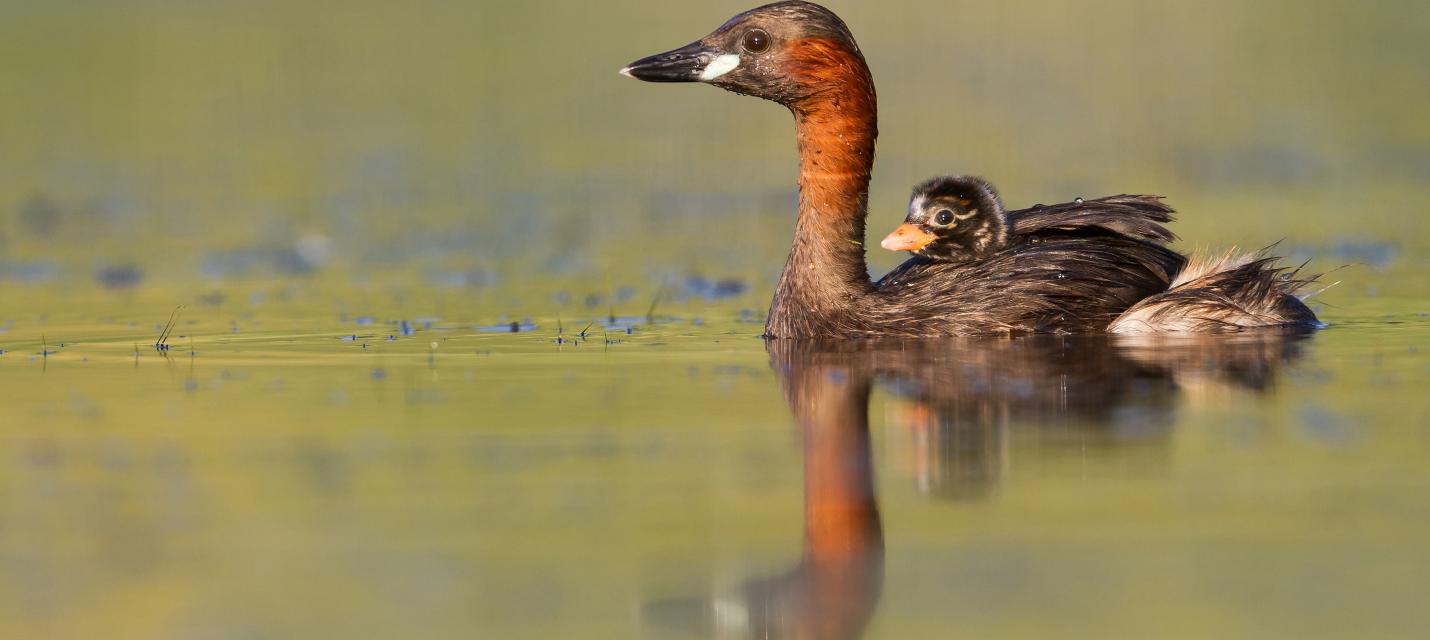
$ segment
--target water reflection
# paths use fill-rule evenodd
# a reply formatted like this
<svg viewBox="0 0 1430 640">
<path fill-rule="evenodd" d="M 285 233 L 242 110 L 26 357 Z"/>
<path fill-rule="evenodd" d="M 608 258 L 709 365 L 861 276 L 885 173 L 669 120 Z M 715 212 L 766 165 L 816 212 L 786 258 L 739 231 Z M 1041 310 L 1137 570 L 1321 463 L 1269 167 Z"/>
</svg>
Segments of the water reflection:
<svg viewBox="0 0 1430 640">
<path fill-rule="evenodd" d="M 1281 365 L 1298 357 L 1301 334 L 1275 332 L 1227 337 L 1036 337 L 1020 340 L 957 340 L 928 344 L 865 345 L 866 370 L 883 379 L 898 398 L 889 420 L 891 427 L 905 429 L 912 439 L 913 467 L 921 490 L 942 498 L 957 500 L 984 499 L 997 490 L 1010 463 L 1010 449 L 1016 433 L 1024 453 L 1032 449 L 1069 447 L 1110 449 L 1168 445 L 1175 408 L 1180 401 L 1208 401 L 1241 392 L 1260 393 L 1270 388 Z"/>
<path fill-rule="evenodd" d="M 779 638 L 850 638 L 862 636 L 875 610 L 884 582 L 884 536 L 874 487 L 869 428 L 869 402 L 875 383 L 883 385 L 897 398 L 889 429 L 906 429 L 917 444 L 913 449 L 920 488 L 933 497 L 958 500 L 985 499 L 995 494 L 1007 471 L 1014 449 L 1029 446 L 1115 447 L 1168 439 L 1177 404 L 1235 392 L 1259 394 L 1271 389 L 1282 366 L 1299 358 L 1301 334 L 1260 333 L 1250 335 L 1184 338 L 1033 337 L 1020 339 L 952 339 L 932 341 L 771 341 L 766 345 L 785 397 L 803 435 L 805 500 L 803 554 L 793 568 L 772 578 L 755 578 L 743 584 L 737 595 L 660 600 L 647 605 L 645 615 L 657 624 L 685 629 L 704 636 Z"/>
</svg>

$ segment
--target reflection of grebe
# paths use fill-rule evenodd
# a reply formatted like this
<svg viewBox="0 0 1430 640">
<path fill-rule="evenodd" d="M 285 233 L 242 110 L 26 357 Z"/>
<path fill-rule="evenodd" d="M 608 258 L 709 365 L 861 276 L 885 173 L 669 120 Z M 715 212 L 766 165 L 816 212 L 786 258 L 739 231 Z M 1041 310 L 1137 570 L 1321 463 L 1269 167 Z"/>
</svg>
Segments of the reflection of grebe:
<svg viewBox="0 0 1430 640">
<path fill-rule="evenodd" d="M 950 422 L 944 415 L 935 412 L 927 402 L 914 400 L 895 405 L 887 423 L 889 427 L 907 432 L 909 443 L 907 455 L 901 462 L 913 477 L 920 492 L 956 500 L 982 499 L 989 496 L 1001 483 L 1007 471 L 1007 460 L 1009 429 L 1005 415 L 988 416 L 989 420 L 968 424 Z"/>
<path fill-rule="evenodd" d="M 874 490 L 868 426 L 868 407 L 873 378 L 864 363 L 822 359 L 818 354 L 771 348 L 772 363 L 779 373 L 786 398 L 800 426 L 803 443 L 805 497 L 803 555 L 797 566 L 779 576 L 747 582 L 735 598 L 657 601 L 647 607 L 647 614 L 672 626 L 691 627 L 701 635 L 723 637 L 836 639 L 859 637 L 871 618 L 882 588 L 884 552 L 882 526 Z M 778 346 L 786 348 L 797 343 L 785 342 Z"/>
<path fill-rule="evenodd" d="M 1185 378 L 1256 391 L 1270 387 L 1281 365 L 1297 356 L 1297 335 L 1261 333 L 1235 337 L 1207 336 L 1144 348 L 1140 341 L 1102 337 L 1035 336 L 1022 339 L 979 339 L 822 341 L 776 340 L 765 344 L 803 438 L 805 495 L 803 553 L 795 567 L 775 577 L 746 582 L 734 597 L 663 600 L 648 605 L 645 614 L 668 625 L 691 628 L 704 636 L 774 638 L 856 638 L 868 624 L 881 593 L 884 579 L 884 533 L 874 489 L 868 409 L 874 381 L 882 381 L 902 401 L 927 438 L 921 483 L 934 495 L 962 499 L 990 497 L 1007 475 L 1008 462 L 1023 451 L 1014 430 L 1033 430 L 1030 446 L 1092 445 L 1112 449 L 1165 441 Z M 1069 432 L 1078 435 L 1072 440 L 1055 437 Z"/>
<path fill-rule="evenodd" d="M 894 459 L 925 493 L 954 500 L 983 499 L 996 492 L 1016 457 L 1091 447 L 1139 456 L 1167 448 L 1175 409 L 1181 402 L 1267 391 L 1283 365 L 1298 357 L 1301 333 L 1266 331 L 1226 336 L 1036 336 L 1018 340 L 968 339 L 891 346 L 869 354 L 895 394 L 885 418 L 900 457 Z"/>
<path fill-rule="evenodd" d="M 868 190 L 877 135 L 876 98 L 870 70 L 845 23 L 827 9 L 808 2 L 787 1 L 767 5 L 738 15 L 707 36 L 684 47 L 636 61 L 621 72 L 651 82 L 702 82 L 783 104 L 795 115 L 800 156 L 800 200 L 794 242 L 772 303 L 764 333 L 777 338 L 964 335 L 1006 332 L 1209 331 L 1257 325 L 1315 325 L 1315 316 L 1293 295 L 1302 282 L 1282 274 L 1271 261 L 1193 261 L 1155 242 L 1117 232 L 1055 234 L 1038 243 L 1015 243 L 980 260 L 951 263 L 914 258 L 875 284 L 869 281 L 863 248 Z M 1056 206 L 1069 210 L 1097 206 L 1098 200 Z M 1243 308 L 1249 299 L 1268 303 L 1253 313 Z M 1143 305 L 1126 320 L 1118 318 L 1139 302 Z M 1158 206 L 1154 199 L 1131 197 L 1149 206 Z"/>
</svg>

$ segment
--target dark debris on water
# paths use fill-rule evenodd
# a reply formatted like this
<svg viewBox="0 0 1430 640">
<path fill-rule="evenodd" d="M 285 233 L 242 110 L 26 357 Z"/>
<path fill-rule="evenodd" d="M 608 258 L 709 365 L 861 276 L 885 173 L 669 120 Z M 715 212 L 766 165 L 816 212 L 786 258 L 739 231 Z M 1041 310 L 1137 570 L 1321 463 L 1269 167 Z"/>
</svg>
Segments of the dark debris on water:
<svg viewBox="0 0 1430 640">
<path fill-rule="evenodd" d="M 730 277 L 717 279 L 712 279 L 696 275 L 686 277 L 671 295 L 671 299 L 676 302 L 681 302 L 693 297 L 699 297 L 711 302 L 726 300 L 738 297 L 749 290 L 749 285 L 742 279 Z"/>
<path fill-rule="evenodd" d="M 130 289 L 142 283 L 144 276 L 143 270 L 139 266 L 132 264 L 119 264 L 105 266 L 98 269 L 95 274 L 95 279 L 102 287 L 112 290 Z"/>
<path fill-rule="evenodd" d="M 513 321 L 490 325 L 481 325 L 474 327 L 477 331 L 485 333 L 516 333 L 529 332 L 538 329 L 538 325 L 530 320 L 525 320 L 521 321 Z"/>
</svg>

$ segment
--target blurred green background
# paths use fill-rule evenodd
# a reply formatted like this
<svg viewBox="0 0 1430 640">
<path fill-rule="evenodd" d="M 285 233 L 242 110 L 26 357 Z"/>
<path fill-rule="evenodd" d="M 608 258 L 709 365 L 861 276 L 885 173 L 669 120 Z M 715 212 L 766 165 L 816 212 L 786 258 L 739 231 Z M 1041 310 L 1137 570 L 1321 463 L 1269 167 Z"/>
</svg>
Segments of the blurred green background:
<svg viewBox="0 0 1430 640">
<path fill-rule="evenodd" d="M 144 284 L 210 282 L 289 275 L 421 279 L 439 286 L 484 287 L 565 281 L 607 289 L 610 279 L 645 286 L 671 270 L 745 276 L 765 294 L 789 245 L 795 163 L 790 117 L 778 107 L 704 87 L 641 85 L 614 73 L 630 59 L 693 40 L 748 5 L 738 2 L 663 4 L 636 2 L 135 2 L 8 2 L 0 17 L 0 279 L 24 282 L 91 282 L 97 270 L 137 268 Z M 881 141 L 871 203 L 871 235 L 896 223 L 911 184 L 936 173 L 975 172 L 993 179 L 1014 207 L 1119 192 L 1162 193 L 1184 213 L 1177 227 L 1188 247 L 1236 243 L 1254 248 L 1284 239 L 1292 251 L 1319 252 L 1342 264 L 1424 248 L 1430 175 L 1430 10 L 1410 2 L 972 2 L 830 3 L 851 25 L 873 68 L 881 99 Z M 901 257 L 876 250 L 872 270 L 882 272 Z"/>
</svg>

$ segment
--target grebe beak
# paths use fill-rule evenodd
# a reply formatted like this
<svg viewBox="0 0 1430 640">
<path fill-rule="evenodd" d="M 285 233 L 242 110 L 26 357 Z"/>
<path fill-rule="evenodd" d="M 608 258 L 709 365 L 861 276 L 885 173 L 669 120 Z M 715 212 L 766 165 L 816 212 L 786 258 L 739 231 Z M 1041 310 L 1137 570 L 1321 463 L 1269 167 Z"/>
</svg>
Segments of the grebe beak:
<svg viewBox="0 0 1430 640">
<path fill-rule="evenodd" d="M 631 63 L 619 71 L 623 75 L 650 82 L 694 82 L 711 80 L 728 71 L 728 58 L 735 58 L 738 65 L 738 56 L 724 55 L 720 52 L 698 41 L 677 49 L 646 57 Z"/>
<path fill-rule="evenodd" d="M 882 248 L 892 251 L 919 251 L 932 242 L 936 237 L 913 223 L 903 223 L 880 242 Z"/>
</svg>

